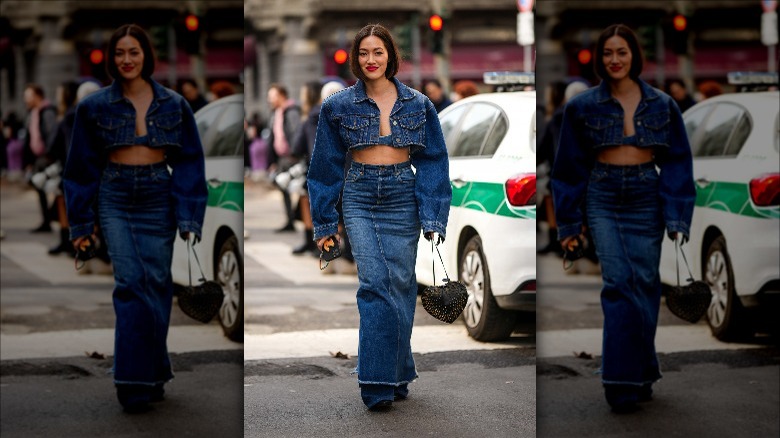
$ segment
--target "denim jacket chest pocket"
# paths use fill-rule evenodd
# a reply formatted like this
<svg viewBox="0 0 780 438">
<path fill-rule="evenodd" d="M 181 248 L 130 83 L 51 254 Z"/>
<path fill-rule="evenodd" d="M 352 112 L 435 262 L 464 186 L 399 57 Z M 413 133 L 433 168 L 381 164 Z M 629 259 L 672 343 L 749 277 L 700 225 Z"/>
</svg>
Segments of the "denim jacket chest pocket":
<svg viewBox="0 0 780 438">
<path fill-rule="evenodd" d="M 425 123 L 426 121 L 425 112 L 421 110 L 421 111 L 414 112 L 395 117 L 395 120 L 390 120 L 393 125 L 397 122 L 400 127 L 404 145 L 425 145 Z M 400 138 L 394 135 L 396 143 L 400 143 Z"/>
<path fill-rule="evenodd" d="M 668 147 L 670 145 L 669 136 L 670 115 L 668 111 L 663 111 L 636 117 L 636 128 L 638 140 L 640 146 L 648 146 L 655 145 Z"/>
<path fill-rule="evenodd" d="M 339 119 L 340 133 L 341 138 L 348 148 L 351 148 L 355 145 L 368 143 L 370 136 L 369 132 L 370 120 L 370 116 L 366 115 L 344 115 Z"/>
<path fill-rule="evenodd" d="M 125 117 L 116 115 L 105 115 L 97 118 L 95 122 L 97 134 L 105 143 L 108 146 L 125 143 L 128 135 L 127 131 L 133 129 L 132 121 L 129 117 Z M 132 130 L 129 134 L 132 135 Z"/>
<path fill-rule="evenodd" d="M 174 111 L 149 117 L 148 124 L 148 133 L 150 136 L 150 145 L 155 146 L 172 145 L 177 146 L 181 146 L 181 133 L 182 115 L 180 111 Z"/>
<path fill-rule="evenodd" d="M 619 140 L 616 139 L 616 131 L 622 134 L 622 125 L 617 117 L 613 115 L 588 115 L 583 118 L 584 129 L 587 137 L 592 142 L 593 148 L 598 148 L 605 145 L 612 144 Z"/>
</svg>

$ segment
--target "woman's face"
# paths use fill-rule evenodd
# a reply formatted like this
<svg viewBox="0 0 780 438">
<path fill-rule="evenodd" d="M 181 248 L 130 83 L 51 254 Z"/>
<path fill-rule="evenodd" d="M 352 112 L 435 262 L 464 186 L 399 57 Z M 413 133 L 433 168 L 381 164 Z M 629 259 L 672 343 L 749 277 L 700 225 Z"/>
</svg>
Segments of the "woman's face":
<svg viewBox="0 0 780 438">
<path fill-rule="evenodd" d="M 386 48 L 382 40 L 375 36 L 368 36 L 361 41 L 359 47 L 359 64 L 363 73 L 369 81 L 384 78 L 387 67 L 388 57 Z"/>
<path fill-rule="evenodd" d="M 144 62 L 144 54 L 139 42 L 134 37 L 127 35 L 118 40 L 115 50 L 114 61 L 123 80 L 129 81 L 140 77 Z"/>
<path fill-rule="evenodd" d="M 622 37 L 615 35 L 606 40 L 604 45 L 602 61 L 611 80 L 620 80 L 628 77 L 632 62 L 632 54 L 627 42 Z"/>
</svg>

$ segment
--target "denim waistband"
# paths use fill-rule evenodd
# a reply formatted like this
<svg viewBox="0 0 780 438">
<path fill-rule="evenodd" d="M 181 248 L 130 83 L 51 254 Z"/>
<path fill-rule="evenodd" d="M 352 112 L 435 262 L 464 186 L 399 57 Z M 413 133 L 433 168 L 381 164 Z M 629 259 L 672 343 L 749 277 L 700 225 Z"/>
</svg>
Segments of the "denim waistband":
<svg viewBox="0 0 780 438">
<path fill-rule="evenodd" d="M 138 165 L 134 165 L 114 162 L 108 161 L 106 165 L 105 169 L 110 169 L 119 171 L 123 171 L 142 172 L 145 170 L 155 170 L 160 169 L 167 168 L 167 162 L 163 161 L 155 163 Z"/>
<path fill-rule="evenodd" d="M 596 161 L 593 167 L 594 170 L 599 169 L 599 170 L 614 171 L 625 173 L 629 173 L 637 171 L 645 170 L 654 169 L 656 165 L 654 161 L 633 165 L 618 165 L 600 162 L 601 161 Z"/>
<path fill-rule="evenodd" d="M 378 165 L 362 163 L 354 161 L 351 163 L 351 167 L 363 173 L 374 173 L 378 174 L 391 173 L 396 173 L 411 167 L 411 161 L 406 161 L 401 163 L 385 165 Z"/>
</svg>

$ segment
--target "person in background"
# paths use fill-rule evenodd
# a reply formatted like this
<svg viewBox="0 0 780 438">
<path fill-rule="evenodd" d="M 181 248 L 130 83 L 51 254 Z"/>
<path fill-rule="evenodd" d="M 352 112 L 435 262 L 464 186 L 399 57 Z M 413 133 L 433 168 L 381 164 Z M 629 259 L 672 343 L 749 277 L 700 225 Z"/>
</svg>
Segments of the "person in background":
<svg viewBox="0 0 780 438">
<path fill-rule="evenodd" d="M 236 93 L 235 86 L 229 82 L 224 80 L 220 80 L 215 82 L 210 86 L 210 90 L 214 97 L 214 100 L 231 95 Z"/>
<path fill-rule="evenodd" d="M 23 173 L 23 164 L 24 142 L 20 137 L 20 131 L 22 127 L 21 123 L 15 113 L 11 112 L 6 117 L 3 124 L 3 133 L 5 140 L 5 150 L 7 158 L 6 164 L 7 166 L 7 176 L 9 181 L 14 181 L 21 180 Z"/>
<path fill-rule="evenodd" d="M 461 80 L 456 82 L 453 86 L 453 94 L 452 101 L 454 102 L 467 97 L 479 94 L 479 90 L 477 86 L 473 81 L 465 80 Z"/>
<path fill-rule="evenodd" d="M 662 377 L 655 347 L 655 341 L 661 297 L 661 283 L 659 269 L 662 243 L 665 233 L 677 243 L 687 241 L 696 194 L 693 173 L 692 155 L 680 109 L 673 99 L 639 79 L 643 66 L 641 46 L 634 32 L 623 24 L 608 26 L 598 37 L 593 61 L 596 73 L 602 79 L 601 84 L 577 95 L 565 105 L 558 148 L 552 174 L 552 188 L 560 243 L 565 250 L 572 251 L 585 241 L 586 229 L 590 232 L 602 269 L 601 303 L 604 317 L 601 377 L 606 400 L 615 413 L 630 413 L 640 408 L 637 403 L 652 400 L 653 384 Z"/>
<path fill-rule="evenodd" d="M 685 112 L 689 108 L 693 106 L 696 102 L 690 94 L 689 94 L 683 81 L 679 79 L 671 79 L 668 83 L 667 88 L 667 92 L 676 102 L 681 112 Z"/>
<path fill-rule="evenodd" d="M 28 84 L 24 91 L 24 101 L 29 111 L 26 126 L 26 134 L 24 140 L 24 166 L 27 171 L 32 174 L 43 171 L 51 162 L 49 155 L 57 130 L 57 116 L 56 109 L 45 97 L 42 87 L 36 84 Z M 51 216 L 46 193 L 42 188 L 33 186 L 38 195 L 42 218 L 41 225 L 30 231 L 35 232 L 51 232 Z"/>
<path fill-rule="evenodd" d="M 437 113 L 442 111 L 448 106 L 452 104 L 452 102 L 445 94 L 441 84 L 437 79 L 433 79 L 426 82 L 424 86 L 425 95 L 429 98 L 436 108 Z"/>
<path fill-rule="evenodd" d="M 702 100 L 706 99 L 722 94 L 723 92 L 722 86 L 717 82 L 713 80 L 707 80 L 698 85 L 698 89 Z"/>
<path fill-rule="evenodd" d="M 208 102 L 202 94 L 201 94 L 195 81 L 191 79 L 185 79 L 181 82 L 180 91 L 190 105 L 194 114 L 208 103 Z"/>
<path fill-rule="evenodd" d="M 286 172 L 296 161 L 292 155 L 290 146 L 295 134 L 301 123 L 301 109 L 289 96 L 287 88 L 280 84 L 272 84 L 269 88 L 267 98 L 272 111 L 268 126 L 270 135 L 267 141 L 268 145 L 268 156 L 269 170 L 274 174 Z M 273 182 L 282 193 L 287 223 L 275 232 L 289 232 L 295 230 L 294 225 L 295 217 L 289 192 Z"/>
</svg>

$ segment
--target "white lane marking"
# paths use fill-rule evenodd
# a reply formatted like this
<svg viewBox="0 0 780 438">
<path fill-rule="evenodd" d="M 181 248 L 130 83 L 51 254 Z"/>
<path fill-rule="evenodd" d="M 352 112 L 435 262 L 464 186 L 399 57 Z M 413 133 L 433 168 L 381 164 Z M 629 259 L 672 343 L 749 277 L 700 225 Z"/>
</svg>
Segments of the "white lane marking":
<svg viewBox="0 0 780 438">
<path fill-rule="evenodd" d="M 656 337 L 656 349 L 658 353 L 670 353 L 703 350 L 726 350 L 764 347 L 762 345 L 754 344 L 724 343 L 713 337 L 707 327 L 703 325 L 679 326 L 680 325 L 658 327 Z M 537 358 L 570 356 L 574 353 L 584 352 L 595 355 L 601 355 L 602 347 L 602 329 L 578 329 L 574 330 L 563 330 L 541 331 L 537 332 Z"/>
<path fill-rule="evenodd" d="M 285 332 L 270 334 L 253 334 L 250 326 L 245 332 L 244 345 L 244 360 L 257 360 L 330 356 L 331 353 L 341 352 L 353 356 L 357 355 L 358 339 L 358 329 L 334 329 Z M 507 342 L 485 343 L 477 341 L 469 337 L 464 326 L 457 322 L 452 325 L 414 326 L 411 342 L 413 353 L 425 353 L 467 350 L 489 350 L 519 348 L 526 346 L 533 346 L 533 338 L 514 338 Z"/>
<path fill-rule="evenodd" d="M 0 356 L 2 360 L 81 356 L 88 352 L 96 352 L 108 355 L 113 355 L 114 329 L 90 329 L 88 330 L 71 330 L 51 332 L 42 332 L 26 334 L 0 334 Z M 233 342 L 225 338 L 215 322 L 208 325 L 188 326 L 170 326 L 167 345 L 170 352 L 179 353 L 201 351 L 243 349 L 243 344 Z"/>
<path fill-rule="evenodd" d="M 54 257 L 47 255 L 48 248 L 42 244 L 30 242 L 4 242 L 0 248 L 1 253 L 23 269 L 42 280 L 54 285 L 81 284 L 98 284 L 113 285 L 114 280 L 112 275 L 95 274 L 79 275 L 76 270 L 72 259 L 60 256 Z"/>
</svg>

